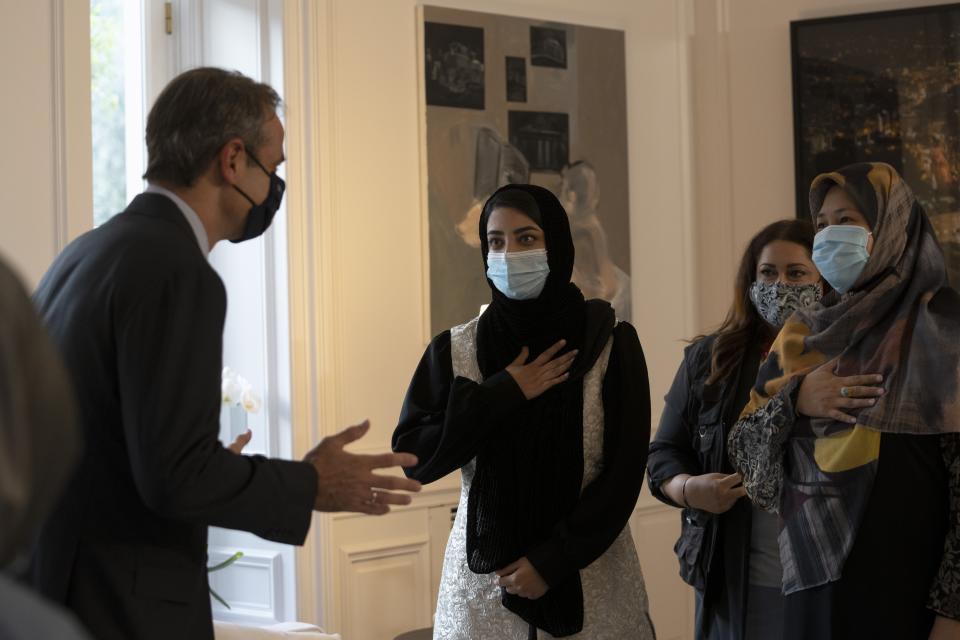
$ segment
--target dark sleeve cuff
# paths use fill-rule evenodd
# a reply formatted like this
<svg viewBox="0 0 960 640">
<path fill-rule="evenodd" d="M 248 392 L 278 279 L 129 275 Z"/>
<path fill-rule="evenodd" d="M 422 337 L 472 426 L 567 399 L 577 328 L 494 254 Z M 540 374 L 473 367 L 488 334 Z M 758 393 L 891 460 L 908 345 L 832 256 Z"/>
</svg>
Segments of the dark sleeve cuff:
<svg viewBox="0 0 960 640">
<path fill-rule="evenodd" d="M 666 482 L 678 475 L 683 474 L 687 474 L 691 476 L 700 475 L 699 471 L 689 469 L 679 462 L 674 460 L 670 460 L 658 464 L 656 474 L 648 474 L 648 486 L 653 496 L 658 500 L 673 507 L 684 508 L 683 505 L 678 504 L 671 500 L 667 494 L 662 491 L 661 486 Z"/>
<path fill-rule="evenodd" d="M 482 381 L 480 387 L 485 390 L 485 395 L 496 416 L 502 415 L 512 410 L 525 402 L 526 398 L 519 386 L 514 379 L 505 369 Z"/>
<path fill-rule="evenodd" d="M 317 473 L 313 465 L 307 462 L 271 459 L 268 464 L 275 465 L 276 471 L 281 480 L 284 492 L 284 499 L 278 500 L 275 507 L 277 511 L 275 520 L 276 526 L 257 533 L 260 537 L 277 542 L 294 545 L 302 545 L 309 531 L 318 487 Z"/>
<path fill-rule="evenodd" d="M 560 541 L 556 538 L 552 538 L 541 545 L 533 549 L 527 554 L 527 558 L 539 574 L 550 587 L 554 587 L 562 582 L 576 571 L 575 567 L 564 559 Z"/>
</svg>

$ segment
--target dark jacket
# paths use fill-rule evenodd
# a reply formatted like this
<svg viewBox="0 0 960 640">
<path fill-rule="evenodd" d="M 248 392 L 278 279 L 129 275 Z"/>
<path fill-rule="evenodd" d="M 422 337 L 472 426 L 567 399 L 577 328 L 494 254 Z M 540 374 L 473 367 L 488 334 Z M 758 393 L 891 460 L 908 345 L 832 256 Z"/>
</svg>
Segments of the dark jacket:
<svg viewBox="0 0 960 640">
<path fill-rule="evenodd" d="M 317 474 L 310 464 L 234 454 L 219 443 L 220 385 L 226 294 L 222 282 L 206 260 L 186 219 L 171 200 L 159 194 L 141 194 L 120 215 L 71 243 L 55 261 L 39 285 L 34 300 L 74 382 L 86 450 L 62 500 L 44 526 L 34 553 L 31 571 L 35 586 L 48 597 L 69 607 L 98 640 L 163 638 L 210 639 L 213 633 L 206 567 L 207 526 L 245 530 L 278 542 L 301 544 L 308 532 L 317 485 Z"/>
<path fill-rule="evenodd" d="M 712 347 L 716 336 L 711 335 L 685 348 L 684 358 L 668 393 L 656 437 L 650 446 L 648 464 L 650 489 L 655 497 L 666 504 L 681 508 L 661 491 L 662 484 L 678 474 L 733 473 L 726 451 L 727 435 L 748 399 L 750 386 L 755 379 L 760 359 L 760 347 L 754 342 L 728 377 L 712 385 L 705 384 L 710 372 Z M 698 601 L 695 638 L 742 639 L 748 584 L 748 568 L 751 525 L 750 501 L 740 499 L 731 510 L 719 516 L 692 508 L 682 509 L 681 534 L 675 546 L 682 578 L 697 589 Z"/>
</svg>

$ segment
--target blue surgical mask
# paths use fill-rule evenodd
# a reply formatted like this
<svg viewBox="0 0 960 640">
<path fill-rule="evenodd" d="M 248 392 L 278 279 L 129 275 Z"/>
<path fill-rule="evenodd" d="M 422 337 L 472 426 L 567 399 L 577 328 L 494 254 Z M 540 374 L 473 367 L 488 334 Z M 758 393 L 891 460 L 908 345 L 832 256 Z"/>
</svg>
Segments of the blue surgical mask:
<svg viewBox="0 0 960 640">
<path fill-rule="evenodd" d="M 510 299 L 517 300 L 528 300 L 537 298 L 544 288 L 549 272 L 547 253 L 544 248 L 519 252 L 490 252 L 487 256 L 487 276 L 498 290 Z"/>
<path fill-rule="evenodd" d="M 814 239 L 812 258 L 824 279 L 837 291 L 842 294 L 848 292 L 856 282 L 868 262 L 869 254 L 867 247 L 870 233 L 860 226 L 848 225 L 830 225 L 818 232 Z"/>
</svg>

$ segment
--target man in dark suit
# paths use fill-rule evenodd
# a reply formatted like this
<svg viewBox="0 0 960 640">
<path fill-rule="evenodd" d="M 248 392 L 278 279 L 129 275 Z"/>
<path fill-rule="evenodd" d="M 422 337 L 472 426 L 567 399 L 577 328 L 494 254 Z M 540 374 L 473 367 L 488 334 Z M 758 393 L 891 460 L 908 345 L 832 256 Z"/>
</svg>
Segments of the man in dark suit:
<svg viewBox="0 0 960 640">
<path fill-rule="evenodd" d="M 65 496 L 44 526 L 35 550 L 31 572 L 35 585 L 51 599 L 66 604 L 99 640 L 153 638 L 213 638 L 206 568 L 207 526 L 246 530 L 273 541 L 302 545 L 314 510 L 386 514 L 390 504 L 405 504 L 418 485 L 403 478 L 373 474 L 373 469 L 416 463 L 410 455 L 360 456 L 342 451 L 345 444 L 365 434 L 367 422 L 324 440 L 300 462 L 239 455 L 218 442 L 222 340 L 226 303 L 225 287 L 205 257 L 219 240 L 243 241 L 264 233 L 279 205 L 285 186 L 275 171 L 283 159 L 283 128 L 275 112 L 281 100 L 271 88 L 236 73 L 207 68 L 191 70 L 175 78 L 158 97 L 147 121 L 148 189 L 112 220 L 72 242 L 57 259 L 39 284 L 34 300 L 75 384 L 86 449 Z"/>
</svg>

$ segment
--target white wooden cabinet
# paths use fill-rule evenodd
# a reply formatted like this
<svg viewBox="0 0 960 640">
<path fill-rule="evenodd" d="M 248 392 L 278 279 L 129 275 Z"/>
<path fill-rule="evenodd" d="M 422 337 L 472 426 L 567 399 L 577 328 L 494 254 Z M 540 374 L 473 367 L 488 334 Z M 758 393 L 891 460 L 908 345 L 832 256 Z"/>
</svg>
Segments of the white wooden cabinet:
<svg viewBox="0 0 960 640">
<path fill-rule="evenodd" d="M 431 626 L 438 592 L 444 551 L 459 497 L 458 474 L 453 474 L 415 500 L 412 505 L 382 517 L 344 516 L 333 518 L 331 542 L 336 560 L 335 611 L 331 612 L 329 629 L 343 634 L 344 640 L 389 640 L 406 631 Z M 646 584 L 658 640 L 690 640 L 693 628 L 693 593 L 679 578 L 676 559 L 672 551 L 679 529 L 679 512 L 656 502 L 645 489 L 630 521 Z"/>
</svg>

